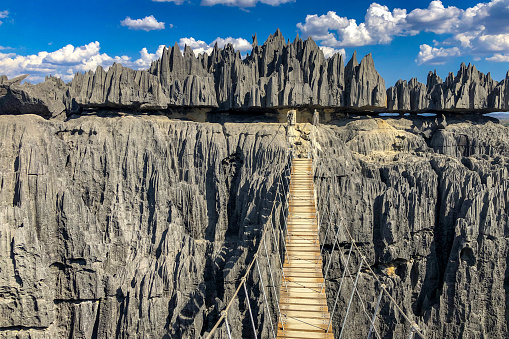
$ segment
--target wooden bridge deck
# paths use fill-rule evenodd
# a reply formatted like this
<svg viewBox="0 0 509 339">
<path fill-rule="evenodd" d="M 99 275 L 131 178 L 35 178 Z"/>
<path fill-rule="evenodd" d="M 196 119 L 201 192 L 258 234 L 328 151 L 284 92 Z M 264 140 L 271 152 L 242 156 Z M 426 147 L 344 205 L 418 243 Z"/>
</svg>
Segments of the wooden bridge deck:
<svg viewBox="0 0 509 339">
<path fill-rule="evenodd" d="M 294 159 L 290 180 L 290 195 L 288 225 L 288 237 L 285 242 L 289 258 L 285 257 L 284 268 L 284 278 L 280 290 L 280 305 L 282 317 L 278 326 L 277 338 L 293 338 L 298 339 L 326 338 L 334 339 L 332 328 L 326 333 L 330 317 L 328 309 L 325 291 L 322 287 L 323 282 L 322 265 L 318 235 L 311 159 Z"/>
</svg>

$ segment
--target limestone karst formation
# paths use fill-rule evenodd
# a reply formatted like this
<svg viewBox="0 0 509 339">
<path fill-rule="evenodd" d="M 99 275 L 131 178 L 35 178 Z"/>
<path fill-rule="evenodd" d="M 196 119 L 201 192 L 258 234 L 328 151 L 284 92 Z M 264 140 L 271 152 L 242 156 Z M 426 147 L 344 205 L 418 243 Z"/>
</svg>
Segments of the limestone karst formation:
<svg viewBox="0 0 509 339">
<path fill-rule="evenodd" d="M 164 50 L 161 58 L 153 62 L 148 70 L 133 70 L 116 63 L 107 70 L 100 66 L 94 71 L 76 73 L 72 81 L 67 84 L 57 78 L 47 77 L 45 82 L 33 85 L 21 82 L 27 75 L 10 80 L 3 75 L 0 79 L 0 114 L 36 113 L 47 118 L 78 112 L 85 109 L 164 110 L 170 107 L 208 107 L 221 110 L 308 105 L 327 107 L 354 107 L 366 110 L 383 109 L 402 111 L 435 110 L 509 110 L 509 73 L 501 83 L 476 70 L 475 66 L 463 64 L 455 77 L 451 72 L 444 82 L 436 73 L 430 73 L 426 86 L 414 79 L 408 82 L 400 80 L 386 91 L 385 81 L 377 71 L 371 54 L 367 55 L 358 63 L 356 51 L 346 64 L 343 56 L 337 53 L 327 59 L 317 44 L 310 38 L 303 40 L 297 36 L 293 42 L 286 40 L 279 29 L 262 45 L 258 45 L 257 37 L 253 36 L 253 49 L 245 58 L 228 43 L 222 50 L 215 45 L 210 55 L 202 54 L 196 56 L 190 47 L 186 46 L 182 52 L 177 44 Z"/>
<path fill-rule="evenodd" d="M 390 87 L 387 91 L 387 108 L 390 110 L 406 110 L 413 111 L 430 109 L 433 110 L 446 110 L 450 109 L 463 110 L 475 110 L 490 109 L 509 110 L 509 70 L 505 79 L 498 83 L 492 79 L 490 73 L 484 74 L 476 69 L 475 65 L 466 65 L 462 63 L 456 77 L 451 71 L 444 82 L 435 72 L 429 72 L 427 79 L 427 84 L 419 83 L 416 78 L 412 78 L 409 82 L 399 80 L 394 87 Z"/>
<path fill-rule="evenodd" d="M 19 100 L 22 92 L 38 92 L 39 96 L 31 95 L 37 99 L 22 104 L 25 108 L 44 105 L 48 108 L 45 112 L 41 109 L 41 115 L 52 116 L 67 112 L 77 111 L 81 108 L 120 108 L 165 109 L 169 106 L 206 106 L 228 109 L 255 107 L 270 107 L 309 104 L 324 106 L 386 107 L 386 89 L 384 80 L 376 71 L 371 54 L 366 55 L 359 63 L 355 53 L 345 67 L 345 60 L 340 53 L 326 59 L 320 49 L 310 37 L 304 41 L 297 36 L 293 42 L 286 41 L 279 29 L 260 47 L 254 37 L 253 51 L 244 58 L 229 44 L 222 49 L 215 46 L 211 54 L 195 55 L 187 45 L 182 53 L 178 45 L 165 49 L 161 58 L 153 63 L 148 70 L 134 70 L 115 64 L 106 71 L 101 67 L 83 74 L 77 73 L 71 83 L 62 85 L 51 77 L 45 81 L 53 85 L 53 94 L 48 96 L 49 86 L 22 84 L 18 81 L 11 83 L 5 78 L 1 84 L 0 112 L 21 112 Z"/>
</svg>

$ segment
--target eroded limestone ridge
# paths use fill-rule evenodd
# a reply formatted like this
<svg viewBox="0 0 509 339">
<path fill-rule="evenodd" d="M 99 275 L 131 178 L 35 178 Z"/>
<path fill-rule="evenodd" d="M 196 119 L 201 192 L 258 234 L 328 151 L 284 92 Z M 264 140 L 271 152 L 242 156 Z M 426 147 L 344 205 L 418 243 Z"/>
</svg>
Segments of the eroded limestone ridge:
<svg viewBox="0 0 509 339">
<path fill-rule="evenodd" d="M 474 65 L 462 63 L 456 77 L 451 71 L 444 82 L 435 72 L 429 72 L 426 85 L 417 81 L 414 77 L 408 82 L 400 79 L 395 85 L 387 90 L 387 108 L 390 110 L 403 110 L 414 111 L 431 109 L 432 110 L 447 110 L 451 109 L 464 110 L 481 110 L 488 109 L 509 110 L 509 70 L 505 79 L 499 82 L 492 79 L 490 73 L 486 74 L 478 71 Z"/>
<path fill-rule="evenodd" d="M 311 37 L 304 41 L 297 36 L 293 42 L 286 41 L 279 29 L 259 47 L 255 36 L 253 40 L 253 51 L 244 58 L 229 44 L 220 50 L 216 44 L 211 55 L 203 54 L 196 56 L 188 45 L 182 53 L 177 44 L 173 47 L 164 50 L 162 57 L 153 63 L 148 70 L 134 70 L 115 64 L 106 71 L 100 65 L 95 72 L 77 73 L 72 81 L 58 90 L 58 95 L 47 96 L 48 85 L 11 83 L 4 77 L 1 84 L 0 113 L 23 113 L 22 107 L 31 106 L 35 113 L 52 116 L 65 112 L 75 112 L 82 108 L 118 108 L 165 109 L 169 106 L 208 106 L 223 109 L 287 106 L 310 104 L 323 106 L 386 107 L 386 89 L 384 80 L 376 71 L 371 53 L 364 57 L 359 64 L 355 53 L 346 66 L 342 55 L 336 54 L 327 59 Z M 47 78 L 46 82 L 55 83 L 54 78 Z M 26 97 L 30 98 L 29 102 L 23 101 Z M 57 103 L 60 107 L 50 108 Z"/>
<path fill-rule="evenodd" d="M 153 62 L 149 70 L 133 70 L 116 63 L 106 71 L 99 65 L 95 71 L 76 74 L 73 80 L 67 84 L 57 78 L 48 77 L 45 82 L 34 85 L 20 83 L 26 76 L 10 80 L 3 75 L 0 79 L 0 114 L 12 114 L 33 113 L 48 117 L 76 113 L 84 109 L 163 110 L 174 107 L 208 107 L 222 110 L 307 105 L 327 107 L 355 107 L 370 111 L 376 108 L 401 111 L 436 110 L 509 110 L 509 75 L 499 83 L 469 65 L 463 65 L 455 78 L 451 72 L 444 83 L 435 73 L 430 73 L 426 86 L 413 78 L 410 82 L 400 81 L 386 91 L 385 81 L 376 70 L 371 54 L 366 55 L 359 63 L 355 52 L 346 65 L 343 56 L 338 53 L 327 59 L 314 41 L 310 38 L 303 40 L 297 35 L 293 42 L 286 40 L 279 29 L 259 47 L 256 34 L 253 38 L 253 49 L 245 58 L 228 43 L 222 50 L 216 45 L 210 55 L 204 54 L 196 56 L 190 47 L 186 46 L 182 52 L 177 44 L 164 50 L 161 58 Z"/>
</svg>

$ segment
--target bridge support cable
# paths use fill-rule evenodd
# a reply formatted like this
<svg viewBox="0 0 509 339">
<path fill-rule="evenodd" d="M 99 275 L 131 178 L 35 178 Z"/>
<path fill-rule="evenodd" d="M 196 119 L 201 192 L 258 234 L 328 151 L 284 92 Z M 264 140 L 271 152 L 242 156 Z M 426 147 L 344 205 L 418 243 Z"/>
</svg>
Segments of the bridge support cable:
<svg viewBox="0 0 509 339">
<path fill-rule="evenodd" d="M 347 260 L 345 264 L 345 268 L 343 271 L 342 277 L 341 280 L 340 285 L 337 292 L 333 308 L 329 322 L 327 327 L 327 331 L 329 331 L 333 318 L 341 292 L 342 286 L 345 278 L 346 272 L 347 271 L 346 268 L 348 265 L 351 255 L 352 250 L 353 248 L 353 244 L 352 244 L 349 251 Z"/>
<path fill-rule="evenodd" d="M 256 327 L 255 325 L 251 307 L 250 303 L 249 296 L 246 285 L 246 279 L 247 278 L 243 277 L 242 284 L 246 297 L 246 301 L 248 308 L 249 313 L 253 331 L 254 337 L 256 339 L 257 339 Z"/>
<path fill-rule="evenodd" d="M 279 318 L 282 319 L 280 307 L 279 302 L 279 300 L 275 286 L 275 283 L 273 278 L 272 269 L 270 261 L 270 257 L 269 257 L 267 249 L 266 242 L 264 242 L 264 247 L 268 265 L 270 276 L 271 281 L 273 289 L 274 297 L 276 299 L 276 303 L 279 315 Z M 283 327 L 284 329 L 284 323 L 285 322 L 281 321 Z"/>
<path fill-rule="evenodd" d="M 321 256 L 323 254 L 323 250 L 329 233 L 330 227 L 332 223 L 332 217 L 335 212 L 336 208 L 336 206 L 335 205 L 332 211 L 329 215 L 329 220 L 327 230 L 322 241 L 320 253 Z"/>
<path fill-rule="evenodd" d="M 258 254 L 254 255 L 256 256 L 255 260 L 262 290 L 263 295 L 266 307 L 268 313 L 268 317 L 270 321 L 271 329 L 273 336 L 274 339 L 276 339 L 276 337 L 272 320 L 272 318 L 266 295 L 260 268 L 259 265 L 259 263 Z"/>
<path fill-rule="evenodd" d="M 287 222 L 286 218 L 285 220 L 284 210 L 283 208 L 283 216 L 284 228 L 281 228 L 281 223 L 277 223 L 279 224 L 279 231 L 282 235 L 284 239 L 281 241 L 283 245 L 283 250 L 286 255 L 287 260 L 289 260 L 288 252 L 286 246 L 286 239 L 288 235 L 288 231 L 286 226 Z M 279 192 L 278 196 L 280 200 L 280 204 L 283 205 L 281 192 Z M 282 271 L 283 269 L 283 264 L 280 256 L 280 261 Z M 286 290 L 288 290 L 286 280 L 285 281 Z M 279 246 L 278 248 L 278 253 L 279 251 Z M 283 270 L 283 274 L 284 276 L 284 272 Z M 279 239 L 281 238 L 280 236 Z"/>
<path fill-rule="evenodd" d="M 228 313 L 227 311 L 223 311 L 221 312 L 224 317 L 225 322 L 227 330 L 228 338 L 231 339 L 232 339 L 230 328 L 228 321 Z"/>
<path fill-rule="evenodd" d="M 368 333 L 367 339 L 370 339 L 375 325 L 376 319 L 379 309 L 382 298 L 384 293 L 383 289 L 380 289 L 380 293 L 378 298 L 374 313 L 372 320 L 371 319 L 370 329 Z"/>
<path fill-rule="evenodd" d="M 343 322 L 339 336 L 339 339 L 341 339 L 343 333 L 346 325 L 346 323 L 349 313 L 353 299 L 357 286 L 358 281 L 360 274 L 361 269 L 363 264 L 363 260 L 361 260 L 361 261 L 358 268 L 356 278 L 353 286 L 351 295 L 349 301 L 345 316 L 344 317 Z"/>
<path fill-rule="evenodd" d="M 280 264 L 282 260 L 278 242 L 279 238 L 275 236 L 274 229 L 279 225 L 278 231 L 284 236 L 284 232 L 281 228 L 281 224 L 277 219 L 276 205 L 278 201 L 277 197 L 279 196 L 279 201 L 282 206 L 283 203 L 281 191 L 285 189 L 284 179 L 287 179 L 287 173 L 288 164 L 292 162 L 286 147 L 284 156 L 286 163 L 283 167 L 283 171 L 278 174 L 274 181 L 274 185 L 277 183 L 276 193 L 273 200 L 271 211 L 266 221 L 263 226 L 260 239 L 257 245 L 255 245 L 257 249 L 242 278 L 234 293 L 211 330 L 207 335 L 205 339 L 211 339 L 224 322 L 229 339 L 232 335 L 230 325 L 228 318 L 228 313 L 239 293 L 243 287 L 246 297 L 246 301 L 252 328 L 254 334 L 254 338 L 258 339 L 257 330 L 254 319 L 248 292 L 247 279 L 256 264 L 256 269 L 259 276 L 259 283 L 263 296 L 270 324 L 270 330 L 274 339 L 276 339 L 274 325 L 266 293 L 260 266 L 260 255 L 263 247 L 266 255 L 273 287 L 275 288 L 270 259 L 269 252 L 266 241 L 272 241 L 266 237 L 272 238 L 270 233 L 272 233 L 276 246 L 271 246 L 271 254 L 277 248 Z M 283 217 L 285 216 L 287 208 L 285 204 L 282 208 Z M 278 134 L 282 126 L 280 125 L 270 144 Z M 279 304 L 277 294 L 275 294 L 277 305 L 279 310 Z M 282 313 L 279 311 L 279 316 L 280 318 Z M 286 246 L 283 251 L 286 253 Z M 285 273 L 282 271 L 283 278 Z M 272 230 L 268 230 L 269 226 Z M 276 320 L 278 315 L 276 314 Z"/>
<path fill-rule="evenodd" d="M 325 281 L 327 280 L 328 274 L 331 264 L 332 260 L 332 256 L 334 252 L 338 239 L 339 234 L 341 229 L 341 222 L 338 226 L 338 231 L 337 229 L 336 235 L 334 241 L 333 247 L 328 260 L 327 267 L 325 272 L 324 279 L 322 286 L 322 291 L 325 287 Z"/>
</svg>

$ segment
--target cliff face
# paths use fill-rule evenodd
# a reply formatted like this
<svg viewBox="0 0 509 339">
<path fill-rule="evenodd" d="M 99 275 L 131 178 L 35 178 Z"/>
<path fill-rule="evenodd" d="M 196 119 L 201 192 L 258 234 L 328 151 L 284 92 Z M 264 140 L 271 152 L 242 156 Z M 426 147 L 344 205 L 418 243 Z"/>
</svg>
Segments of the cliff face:
<svg viewBox="0 0 509 339">
<path fill-rule="evenodd" d="M 408 82 L 400 80 L 396 83 L 394 87 L 390 87 L 387 91 L 388 102 L 387 107 L 390 110 L 404 110 L 408 111 L 429 110 L 471 110 L 494 109 L 509 110 L 508 99 L 509 101 L 507 86 L 509 82 L 509 71 L 505 79 L 498 83 L 492 79 L 489 73 L 486 75 L 478 71 L 474 65 L 466 66 L 463 62 L 456 76 L 450 73 L 444 82 L 435 72 L 429 72 L 426 85 L 420 83 L 414 78 Z"/>
<path fill-rule="evenodd" d="M 507 128 L 493 122 L 457 120 L 439 123 L 424 119 L 367 119 L 336 126 L 322 126 L 318 133 L 324 159 L 316 176 L 319 207 L 326 212 L 321 216 L 328 221 L 329 211 L 338 206 L 331 219 L 338 224 L 342 220 L 370 262 L 372 268 L 386 285 L 406 313 L 412 316 L 428 338 L 500 338 L 509 336 L 507 319 L 508 299 L 507 282 L 509 277 L 507 233 L 508 229 L 509 145 Z M 382 304 L 379 330 L 382 337 L 408 337 L 409 325 L 402 325 L 397 311 L 385 299 Z M 370 324 L 357 297 L 346 328 L 348 338 L 364 337 Z M 364 270 L 359 278 L 359 287 L 369 315 L 373 313 L 378 295 L 375 289 L 376 281 Z M 332 256 L 334 272 L 328 285 L 328 299 L 335 297 L 344 267 L 340 264 L 337 250 Z M 336 334 L 342 322 L 352 287 L 352 281 L 346 279 L 338 306 L 339 311 L 334 322 Z M 340 248 L 346 259 L 351 241 L 344 235 L 340 235 Z M 355 252 L 349 271 L 354 273 L 359 264 L 359 256 Z M 328 253 L 333 240 L 329 239 Z M 336 234 L 334 227 L 329 234 Z"/>
<path fill-rule="evenodd" d="M 276 188 L 275 177 L 282 169 L 286 144 L 282 127 L 276 124 L 215 124 L 172 121 L 164 117 L 83 117 L 62 122 L 27 115 L 0 117 L 0 338 L 96 338 L 129 337 L 197 338 L 210 330 L 224 304 L 230 298 L 260 239 L 261 227 L 268 221 Z M 325 220 L 336 205 L 331 221 L 343 220 L 374 270 L 407 314 L 411 315 L 429 338 L 485 337 L 507 337 L 508 230 L 509 148 L 507 128 L 482 118 L 442 121 L 417 118 L 344 120 L 335 125 L 322 125 L 317 132 L 322 158 L 316 175 L 318 206 Z M 408 337 L 408 327 L 396 310 L 384 298 L 376 328 L 382 337 Z M 249 279 L 250 296 L 261 338 L 269 337 L 268 322 L 256 274 Z M 355 297 L 345 331 L 345 338 L 364 337 L 370 327 L 364 309 Z M 251 327 L 243 292 L 232 308 L 231 326 L 235 337 L 251 337 Z M 363 270 L 358 283 L 368 314 L 373 313 L 379 288 L 370 276 Z M 331 308 L 343 272 L 338 250 L 333 253 L 331 279 L 326 285 Z M 338 334 L 353 284 L 347 274 L 333 326 Z M 338 248 L 346 255 L 351 243 L 343 234 Z M 354 252 L 349 270 L 357 269 L 359 258 Z M 332 246 L 326 246 L 323 259 L 326 266 Z M 303 132 L 301 142 L 309 141 L 309 135 Z M 280 264 L 274 255 L 272 268 Z M 267 262 L 262 258 L 262 273 Z"/>
<path fill-rule="evenodd" d="M 47 121 L 36 116 L 0 116 L 0 338 L 111 338 L 118 337 L 197 338 L 217 320 L 217 311 L 232 293 L 245 269 L 245 262 L 251 259 L 270 210 L 275 194 L 274 180 L 285 162 L 285 146 L 284 129 L 274 124 L 204 124 L 172 121 L 165 118 L 149 117 L 99 118 L 87 117 L 62 123 Z M 267 322 L 257 303 L 253 303 L 261 332 Z M 252 292 L 257 293 L 258 280 L 251 278 Z M 242 326 L 237 326 L 236 335 L 241 338 Z M 256 300 L 260 295 L 254 293 L 251 300 Z M 238 313 L 242 320 L 244 309 Z"/>
</svg>

